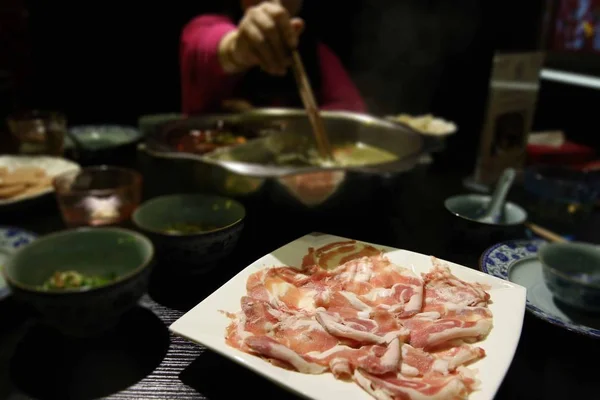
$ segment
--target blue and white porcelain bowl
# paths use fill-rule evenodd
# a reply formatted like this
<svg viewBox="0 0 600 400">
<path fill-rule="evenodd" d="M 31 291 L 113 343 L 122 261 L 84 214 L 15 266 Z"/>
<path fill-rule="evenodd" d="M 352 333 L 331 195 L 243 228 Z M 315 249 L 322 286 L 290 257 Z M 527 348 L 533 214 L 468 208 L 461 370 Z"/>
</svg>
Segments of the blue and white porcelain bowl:
<svg viewBox="0 0 600 400">
<path fill-rule="evenodd" d="M 8 227 L 0 227 L 0 270 L 1 270 L 6 262 L 16 251 L 34 241 L 37 237 L 35 234 L 18 228 Z M 2 298 L 9 294 L 9 290 L 7 286 L 2 273 L 0 272 L 0 298 Z"/>
</svg>

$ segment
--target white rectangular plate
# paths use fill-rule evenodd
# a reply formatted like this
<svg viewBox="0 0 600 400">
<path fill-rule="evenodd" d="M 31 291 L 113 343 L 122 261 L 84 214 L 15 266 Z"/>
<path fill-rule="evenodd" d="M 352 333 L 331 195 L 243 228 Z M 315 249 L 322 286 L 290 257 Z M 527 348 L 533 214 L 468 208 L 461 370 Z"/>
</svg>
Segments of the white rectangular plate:
<svg viewBox="0 0 600 400">
<path fill-rule="evenodd" d="M 220 310 L 235 312 L 240 310 L 240 299 L 246 292 L 246 281 L 251 274 L 263 268 L 274 266 L 299 266 L 309 247 L 319 247 L 330 243 L 348 239 L 330 235 L 318 234 L 310 234 L 296 240 L 263 257 L 250 265 L 171 325 L 170 330 L 177 334 L 202 345 L 224 356 L 305 397 L 317 400 L 327 400 L 341 398 L 348 400 L 367 400 L 373 398 L 356 384 L 337 380 L 331 374 L 313 375 L 302 374 L 277 367 L 262 359 L 243 352 L 229 346 L 225 342 L 225 330 L 230 321 Z M 481 382 L 480 388 L 469 397 L 473 400 L 484 400 L 493 399 L 510 365 L 520 337 L 524 315 L 526 291 L 523 287 L 459 265 L 448 262 L 453 274 L 459 278 L 471 282 L 476 281 L 490 285 L 491 305 L 494 327 L 486 339 L 477 345 L 485 349 L 487 356 L 470 367 L 478 371 L 477 377 Z M 389 259 L 398 265 L 410 268 L 416 273 L 427 272 L 432 268 L 430 256 L 383 246 L 373 245 L 384 251 Z"/>
</svg>

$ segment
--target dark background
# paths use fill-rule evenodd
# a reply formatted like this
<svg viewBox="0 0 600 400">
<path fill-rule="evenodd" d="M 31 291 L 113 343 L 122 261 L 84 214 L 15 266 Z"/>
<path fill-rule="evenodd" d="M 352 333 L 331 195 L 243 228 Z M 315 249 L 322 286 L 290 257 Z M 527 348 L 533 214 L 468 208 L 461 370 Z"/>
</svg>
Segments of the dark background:
<svg viewBox="0 0 600 400">
<path fill-rule="evenodd" d="M 457 122 L 462 131 L 450 140 L 450 147 L 473 156 L 459 159 L 472 166 L 483 116 L 492 55 L 495 50 L 532 50 L 544 48 L 544 25 L 547 0 L 374 0 L 315 1 L 306 0 L 305 4 L 312 10 L 309 23 L 316 27 L 322 39 L 335 50 L 351 73 L 373 114 L 432 112 Z M 178 42 L 181 29 L 194 16 L 215 7 L 215 1 L 202 1 L 190 6 L 181 2 L 77 2 L 30 0 L 3 0 L 0 10 L 0 70 L 12 72 L 12 78 L 3 77 L 0 110 L 3 118 L 11 109 L 27 107 L 59 109 L 67 113 L 70 123 L 135 123 L 141 114 L 176 111 L 180 109 Z M 589 131 L 593 123 L 593 106 L 600 99 L 596 91 L 566 88 L 561 85 L 543 82 L 534 129 L 564 129 L 576 140 L 598 145 L 598 135 Z M 550 62 L 558 63 L 561 59 L 551 55 Z"/>
</svg>

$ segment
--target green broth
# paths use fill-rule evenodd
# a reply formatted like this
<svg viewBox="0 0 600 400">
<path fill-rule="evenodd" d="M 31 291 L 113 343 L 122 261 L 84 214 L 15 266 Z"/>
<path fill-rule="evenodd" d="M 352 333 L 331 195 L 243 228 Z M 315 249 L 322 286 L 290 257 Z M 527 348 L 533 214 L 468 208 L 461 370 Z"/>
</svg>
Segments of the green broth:
<svg viewBox="0 0 600 400">
<path fill-rule="evenodd" d="M 321 159 L 315 149 L 311 149 L 306 153 L 286 153 L 277 155 L 276 160 L 276 164 L 286 166 L 306 166 L 341 167 L 364 166 L 392 162 L 397 160 L 398 158 L 395 154 L 377 147 L 361 143 L 349 143 L 342 145 L 334 146 L 333 151 L 333 161 L 325 160 Z"/>
<path fill-rule="evenodd" d="M 398 158 L 395 154 L 377 147 L 361 143 L 356 144 L 350 144 L 334 148 L 334 164 L 344 166 L 356 166 L 376 164 L 391 162 L 397 160 Z"/>
</svg>

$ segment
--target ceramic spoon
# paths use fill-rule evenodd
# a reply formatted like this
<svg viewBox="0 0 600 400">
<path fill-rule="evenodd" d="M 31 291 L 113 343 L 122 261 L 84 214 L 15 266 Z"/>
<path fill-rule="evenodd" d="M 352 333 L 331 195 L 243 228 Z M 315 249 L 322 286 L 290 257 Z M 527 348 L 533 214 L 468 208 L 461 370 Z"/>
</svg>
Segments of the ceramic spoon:
<svg viewBox="0 0 600 400">
<path fill-rule="evenodd" d="M 498 223 L 503 212 L 506 197 L 511 187 L 516 175 L 516 171 L 512 168 L 505 169 L 496 186 L 490 202 L 486 209 L 483 209 L 476 219 L 478 222 L 492 224 Z"/>
<path fill-rule="evenodd" d="M 482 215 L 477 218 L 477 222 L 497 224 L 503 212 L 506 197 L 514 181 L 517 172 L 511 168 L 506 168 L 498 182 L 487 209 L 482 210 Z M 526 227 L 539 236 L 551 242 L 559 242 L 563 243 L 568 242 L 566 239 L 551 231 L 538 225 L 528 222 L 524 222 L 525 227 Z"/>
</svg>

